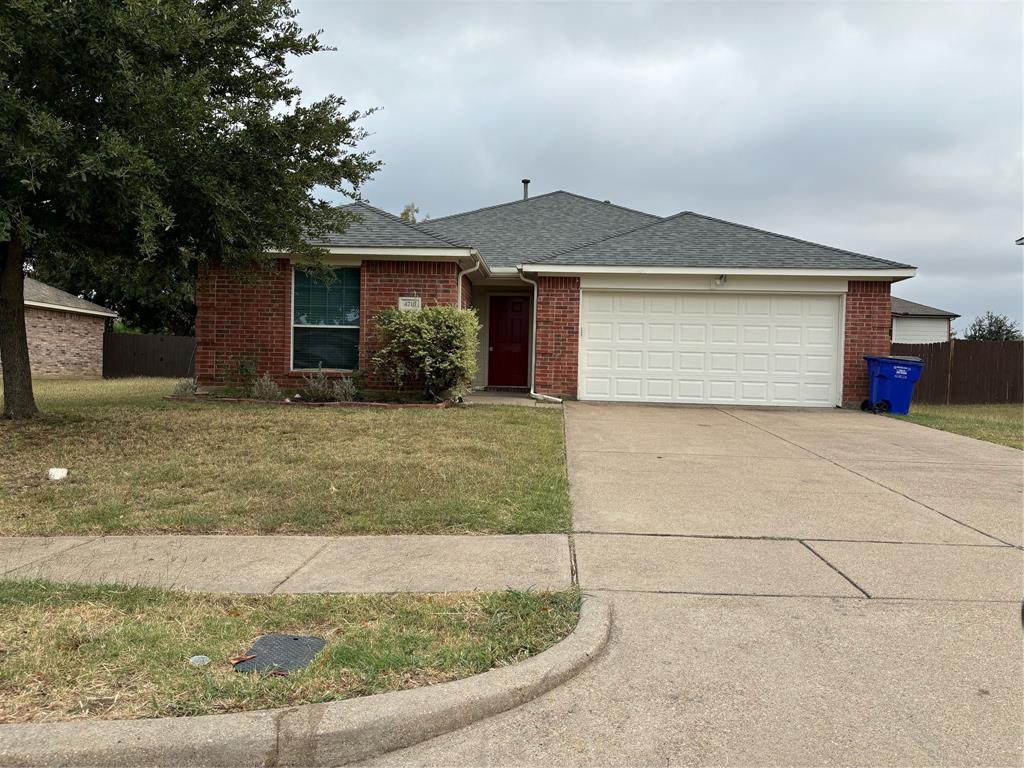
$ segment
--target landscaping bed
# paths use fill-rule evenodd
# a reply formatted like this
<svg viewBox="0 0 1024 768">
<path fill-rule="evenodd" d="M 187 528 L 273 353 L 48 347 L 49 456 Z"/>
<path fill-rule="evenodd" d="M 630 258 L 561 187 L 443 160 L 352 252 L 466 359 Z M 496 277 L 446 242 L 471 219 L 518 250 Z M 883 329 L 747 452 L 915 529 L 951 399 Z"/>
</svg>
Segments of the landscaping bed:
<svg viewBox="0 0 1024 768">
<path fill-rule="evenodd" d="M 276 533 L 309 534 L 407 533 L 547 533 L 568 531 L 569 517 L 562 414 L 559 410 L 489 406 L 441 409 L 326 408 L 250 408 L 208 400 L 166 401 L 173 382 L 165 379 L 126 379 L 102 381 L 39 380 L 35 388 L 42 415 L 28 422 L 0 422 L 0 442 L 4 447 L 4 466 L 0 476 L 0 534 L 185 533 Z M 69 469 L 68 479 L 56 483 L 45 479 L 50 466 Z"/>
<path fill-rule="evenodd" d="M 911 406 L 910 415 L 897 417 L 922 425 L 1018 449 L 1024 449 L 1024 406 L 1017 404 L 939 405 L 915 404 Z"/>
<path fill-rule="evenodd" d="M 549 593 L 500 592 L 463 595 L 206 595 L 138 587 L 59 585 L 48 582 L 0 582 L 0 723 L 41 722 L 78 719 L 123 719 L 222 713 L 331 701 L 459 679 L 518 661 L 544 651 L 572 632 L 579 615 L 579 593 L 570 591 Z M 309 665 L 284 675 L 236 672 L 228 658 L 244 654 L 258 636 L 269 633 L 313 635 L 327 642 Z M 210 657 L 209 665 L 193 667 L 188 660 L 197 654 Z"/>
</svg>

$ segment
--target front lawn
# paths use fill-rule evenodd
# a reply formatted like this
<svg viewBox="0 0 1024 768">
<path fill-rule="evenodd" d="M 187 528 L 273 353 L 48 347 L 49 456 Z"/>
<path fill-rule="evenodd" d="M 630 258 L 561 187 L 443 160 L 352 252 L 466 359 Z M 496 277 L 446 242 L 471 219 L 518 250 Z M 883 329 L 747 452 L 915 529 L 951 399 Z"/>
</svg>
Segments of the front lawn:
<svg viewBox="0 0 1024 768">
<path fill-rule="evenodd" d="M 1019 449 L 1024 449 L 1024 406 L 1009 404 L 955 405 L 934 405 L 912 404 L 909 415 L 898 417 L 906 420 L 926 426 L 967 436 Z"/>
<path fill-rule="evenodd" d="M 0 422 L 0 534 L 157 533 L 274 533 L 329 534 L 490 532 L 527 533 L 567 531 L 569 519 L 562 413 L 558 410 L 493 406 L 443 409 L 321 409 L 229 403 L 164 401 L 174 382 L 157 378 L 105 381 L 36 381 L 35 389 L 42 416 L 27 423 Z M 49 467 L 67 467 L 68 479 L 54 483 L 45 478 Z"/>
<path fill-rule="evenodd" d="M 139 587 L 58 585 L 44 582 L 0 582 L 0 722 L 45 722 L 86 718 L 119 719 L 207 714 L 271 708 L 342 699 L 457 679 L 519 661 L 546 649 L 570 633 L 578 620 L 579 596 L 576 592 L 538 593 L 503 592 L 466 595 L 349 595 L 231 596 L 173 592 Z M 269 633 L 314 635 L 328 642 L 309 666 L 283 676 L 235 672 L 228 657 L 244 654 L 258 636 Z M 211 658 L 208 666 L 192 666 L 188 660 L 199 654 Z"/>
</svg>

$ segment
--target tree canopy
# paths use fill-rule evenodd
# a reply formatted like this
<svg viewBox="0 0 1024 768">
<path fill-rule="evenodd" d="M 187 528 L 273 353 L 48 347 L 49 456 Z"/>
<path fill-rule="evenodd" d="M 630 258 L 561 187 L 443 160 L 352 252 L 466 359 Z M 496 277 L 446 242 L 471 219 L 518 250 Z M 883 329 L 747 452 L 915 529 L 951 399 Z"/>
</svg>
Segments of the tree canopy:
<svg viewBox="0 0 1024 768">
<path fill-rule="evenodd" d="M 965 340 L 1001 341 L 1014 341 L 1023 339 L 1020 324 L 1011 320 L 1008 316 L 987 311 L 985 314 L 977 316 L 966 329 L 963 336 Z"/>
<path fill-rule="evenodd" d="M 0 352 L 4 368 L 4 412 L 8 416 L 31 415 L 31 383 L 24 403 L 27 369 L 20 287 L 23 270 L 33 270 L 66 288 L 77 274 L 114 305 L 158 296 L 179 304 L 181 279 L 193 274 L 199 262 L 214 259 L 234 268 L 270 259 L 269 250 L 285 251 L 317 260 L 320 253 L 306 237 L 347 226 L 347 215 L 316 192 L 328 188 L 354 197 L 380 164 L 358 146 L 366 134 L 357 122 L 367 113 L 347 109 L 343 97 L 332 95 L 306 105 L 290 76 L 289 59 L 331 50 L 314 34 L 303 33 L 287 0 L 6 0 L 0 6 L 0 188 Z"/>
</svg>

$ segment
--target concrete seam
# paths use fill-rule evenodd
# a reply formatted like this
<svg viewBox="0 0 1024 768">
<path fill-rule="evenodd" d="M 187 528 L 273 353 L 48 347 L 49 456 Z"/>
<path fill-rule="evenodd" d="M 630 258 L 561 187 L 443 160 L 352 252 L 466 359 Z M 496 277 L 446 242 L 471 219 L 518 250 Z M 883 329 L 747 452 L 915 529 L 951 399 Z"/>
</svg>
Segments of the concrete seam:
<svg viewBox="0 0 1024 768">
<path fill-rule="evenodd" d="M 721 412 L 726 414 L 739 421 L 809 453 L 839 468 L 900 496 L 949 520 L 994 540 L 1004 545 L 1024 550 L 1024 547 L 1019 547 L 938 510 L 906 494 L 887 486 L 883 483 L 813 451 L 781 436 L 761 426 L 740 418 L 734 414 L 724 410 L 717 409 Z"/>
<path fill-rule="evenodd" d="M 269 594 L 275 594 L 280 587 L 304 568 L 330 545 L 331 541 L 327 541 L 317 548 L 301 563 L 276 584 L 273 588 L 269 590 Z"/>
<path fill-rule="evenodd" d="M 593 588 L 587 592 L 604 593 L 677 595 L 686 596 L 719 597 L 737 597 L 801 599 L 868 601 L 872 603 L 880 603 L 894 601 L 902 602 L 987 604 L 1012 605 L 1020 604 L 1019 600 L 964 598 L 933 598 L 878 595 L 868 598 L 850 595 L 836 595 L 780 593 L 706 592 L 683 590 L 664 590 L 613 588 Z"/>
<path fill-rule="evenodd" d="M 963 547 L 1005 549 L 1007 545 L 1000 543 L 962 543 L 889 540 L 827 538 L 813 537 L 724 534 L 665 533 L 653 532 L 605 531 L 591 530 L 576 530 L 575 534 L 602 536 L 629 536 L 644 537 L 710 539 L 764 541 L 804 541 L 838 543 L 859 543 L 920 546 Z"/>
<path fill-rule="evenodd" d="M 77 543 L 67 548 L 51 554 L 45 555 L 15 567 L 0 572 L 0 575 L 6 576 L 6 575 L 14 572 L 46 561 L 69 552 L 80 547 L 94 542 L 103 538 L 103 536 L 95 536 Z"/>
<path fill-rule="evenodd" d="M 806 542 L 802 540 L 798 542 L 826 565 L 843 578 L 866 597 L 871 599 L 871 595 L 840 569 L 825 558 Z"/>
</svg>

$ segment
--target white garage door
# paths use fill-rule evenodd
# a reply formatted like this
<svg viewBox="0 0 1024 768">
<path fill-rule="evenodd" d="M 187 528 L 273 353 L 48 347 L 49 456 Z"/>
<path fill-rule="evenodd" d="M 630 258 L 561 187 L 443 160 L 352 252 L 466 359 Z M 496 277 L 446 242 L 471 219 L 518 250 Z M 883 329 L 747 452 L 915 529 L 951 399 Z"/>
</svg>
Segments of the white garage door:
<svg viewBox="0 0 1024 768">
<path fill-rule="evenodd" d="M 836 296 L 583 291 L 581 308 L 580 397 L 586 400 L 606 400 L 767 405 L 832 406 L 838 404 L 840 298 Z"/>
</svg>

